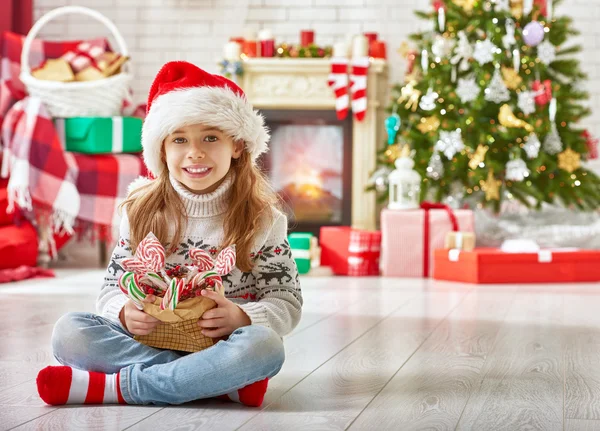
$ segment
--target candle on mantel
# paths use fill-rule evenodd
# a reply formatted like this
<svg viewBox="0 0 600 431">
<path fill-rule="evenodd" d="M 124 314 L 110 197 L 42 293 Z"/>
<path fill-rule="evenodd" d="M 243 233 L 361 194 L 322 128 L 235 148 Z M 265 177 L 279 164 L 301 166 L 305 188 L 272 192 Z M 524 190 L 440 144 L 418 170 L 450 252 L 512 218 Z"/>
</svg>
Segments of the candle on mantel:
<svg viewBox="0 0 600 431">
<path fill-rule="evenodd" d="M 360 57 L 364 57 L 368 55 L 368 38 L 363 35 L 358 35 L 354 37 L 352 47 L 352 57 L 355 58 Z"/>
<path fill-rule="evenodd" d="M 313 30 L 301 30 L 300 34 L 301 40 L 301 46 L 303 47 L 307 47 L 312 44 L 314 44 L 314 38 L 315 34 Z"/>
<path fill-rule="evenodd" d="M 275 43 L 273 35 L 270 29 L 264 29 L 259 32 L 258 36 L 260 47 L 260 51 L 259 55 L 262 57 L 273 57 L 275 54 Z"/>
<path fill-rule="evenodd" d="M 346 59 L 349 55 L 349 47 L 347 43 L 345 42 L 338 42 L 334 44 L 333 49 L 333 56 L 336 57 L 346 57 Z"/>
<path fill-rule="evenodd" d="M 386 59 L 387 58 L 386 51 L 386 45 L 384 41 L 378 40 L 374 40 L 376 41 L 371 42 L 369 49 L 369 55 L 374 58 Z"/>
<path fill-rule="evenodd" d="M 231 41 L 224 45 L 224 58 L 229 61 L 235 61 L 239 60 L 241 52 L 241 48 L 240 44 L 236 42 Z"/>
</svg>

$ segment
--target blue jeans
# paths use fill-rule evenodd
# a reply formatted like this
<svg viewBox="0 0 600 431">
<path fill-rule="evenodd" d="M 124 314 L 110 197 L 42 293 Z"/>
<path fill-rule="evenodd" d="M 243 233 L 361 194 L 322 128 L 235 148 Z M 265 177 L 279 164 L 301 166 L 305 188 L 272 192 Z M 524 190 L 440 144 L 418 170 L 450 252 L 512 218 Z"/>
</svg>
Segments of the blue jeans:
<svg viewBox="0 0 600 431">
<path fill-rule="evenodd" d="M 52 345 L 55 358 L 61 363 L 79 369 L 110 374 L 120 372 L 120 388 L 123 397 L 128 404 L 153 404 L 158 405 L 179 404 L 199 399 L 209 398 L 232 392 L 250 384 L 276 375 L 282 367 L 285 357 L 282 339 L 272 329 L 257 325 L 251 325 L 237 329 L 229 337 L 202 351 L 190 354 L 150 347 L 136 341 L 131 334 L 117 323 L 92 313 L 74 312 L 62 316 L 55 325 L 52 337 Z"/>
</svg>

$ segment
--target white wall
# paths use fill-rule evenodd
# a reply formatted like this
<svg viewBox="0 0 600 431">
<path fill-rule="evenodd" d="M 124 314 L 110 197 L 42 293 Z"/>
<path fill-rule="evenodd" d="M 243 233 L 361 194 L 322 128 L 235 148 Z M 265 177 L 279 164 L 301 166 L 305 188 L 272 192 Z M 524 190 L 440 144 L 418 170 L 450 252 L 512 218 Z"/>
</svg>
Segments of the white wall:
<svg viewBox="0 0 600 431">
<path fill-rule="evenodd" d="M 214 72 L 219 71 L 216 62 L 229 36 L 242 35 L 244 29 L 272 28 L 279 41 L 298 42 L 300 29 L 311 28 L 316 31 L 316 43 L 329 44 L 348 35 L 365 31 L 378 31 L 388 42 L 388 55 L 392 66 L 391 83 L 399 80 L 403 69 L 402 62 L 396 50 L 407 35 L 426 24 L 414 17 L 412 10 L 427 8 L 431 0 L 36 0 L 35 19 L 52 8 L 68 4 L 87 6 L 101 11 L 115 22 L 124 36 L 134 62 L 136 78 L 134 85 L 135 96 L 138 101 L 144 100 L 153 77 L 164 62 L 176 59 L 188 60 Z M 579 56 L 590 79 L 585 85 L 592 95 L 590 104 L 595 114 L 585 121 L 595 135 L 600 136 L 600 24 L 600 0 L 565 0 L 556 14 L 570 14 L 574 19 L 576 27 L 583 33 L 574 41 L 583 44 L 584 52 Z M 105 34 L 105 30 L 88 19 L 75 16 L 51 23 L 42 33 L 44 37 L 57 39 L 91 37 Z"/>
</svg>

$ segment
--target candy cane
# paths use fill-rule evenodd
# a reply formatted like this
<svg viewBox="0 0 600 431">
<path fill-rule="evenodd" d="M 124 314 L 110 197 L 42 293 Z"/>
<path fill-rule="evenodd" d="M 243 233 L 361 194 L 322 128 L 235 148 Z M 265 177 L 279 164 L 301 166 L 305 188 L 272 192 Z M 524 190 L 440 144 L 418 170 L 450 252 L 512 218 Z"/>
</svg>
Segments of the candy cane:
<svg viewBox="0 0 600 431">
<path fill-rule="evenodd" d="M 125 271 L 129 271 L 134 272 L 138 274 L 146 273 L 148 269 L 146 264 L 140 260 L 134 257 L 130 258 L 126 258 L 121 260 L 117 262 Z"/>
<path fill-rule="evenodd" d="M 205 271 L 213 268 L 214 263 L 212 258 L 209 253 L 201 249 L 196 248 L 189 251 L 189 255 L 192 260 L 197 267 L 199 271 Z"/>
<path fill-rule="evenodd" d="M 204 283 L 206 279 L 215 277 L 221 278 L 219 274 L 216 272 L 211 270 L 209 271 L 205 271 L 198 274 L 192 279 L 192 288 L 200 286 Z"/>
<path fill-rule="evenodd" d="M 143 308 L 142 300 L 146 298 L 145 294 L 137 284 L 136 276 L 134 276 L 129 278 L 128 289 L 128 296 L 134 303 L 138 309 L 142 310 Z"/>
<path fill-rule="evenodd" d="M 133 276 L 135 274 L 132 272 L 125 272 L 120 276 L 119 281 L 119 287 L 122 292 L 126 295 L 128 295 L 128 288 L 129 278 Z"/>
<path fill-rule="evenodd" d="M 169 286 L 166 291 L 161 303 L 160 308 L 162 310 L 169 308 L 172 299 L 175 291 L 177 287 L 177 281 L 174 277 L 169 284 Z"/>
<path fill-rule="evenodd" d="M 232 245 L 222 250 L 218 255 L 217 260 L 215 264 L 215 271 L 220 275 L 225 275 L 232 271 L 236 261 L 236 256 L 235 249 Z"/>
<path fill-rule="evenodd" d="M 162 291 L 164 291 L 167 289 L 168 285 L 163 279 L 160 275 L 152 272 L 147 272 L 142 279 L 144 281 L 148 284 Z"/>
<path fill-rule="evenodd" d="M 150 232 L 138 246 L 136 252 L 136 256 L 142 261 L 154 272 L 161 272 L 159 271 L 165 267 L 165 249 L 152 232 Z"/>
</svg>

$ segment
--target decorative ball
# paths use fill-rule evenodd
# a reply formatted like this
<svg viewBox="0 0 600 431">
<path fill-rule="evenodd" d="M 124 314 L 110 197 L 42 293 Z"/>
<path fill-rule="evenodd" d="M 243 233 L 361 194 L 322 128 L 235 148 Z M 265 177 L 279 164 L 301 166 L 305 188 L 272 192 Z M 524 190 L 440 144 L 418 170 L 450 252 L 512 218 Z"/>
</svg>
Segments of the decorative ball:
<svg viewBox="0 0 600 431">
<path fill-rule="evenodd" d="M 543 41 L 544 37 L 544 28 L 542 24 L 537 21 L 532 21 L 525 26 L 523 30 L 523 38 L 526 44 L 529 46 L 535 47 Z"/>
</svg>

